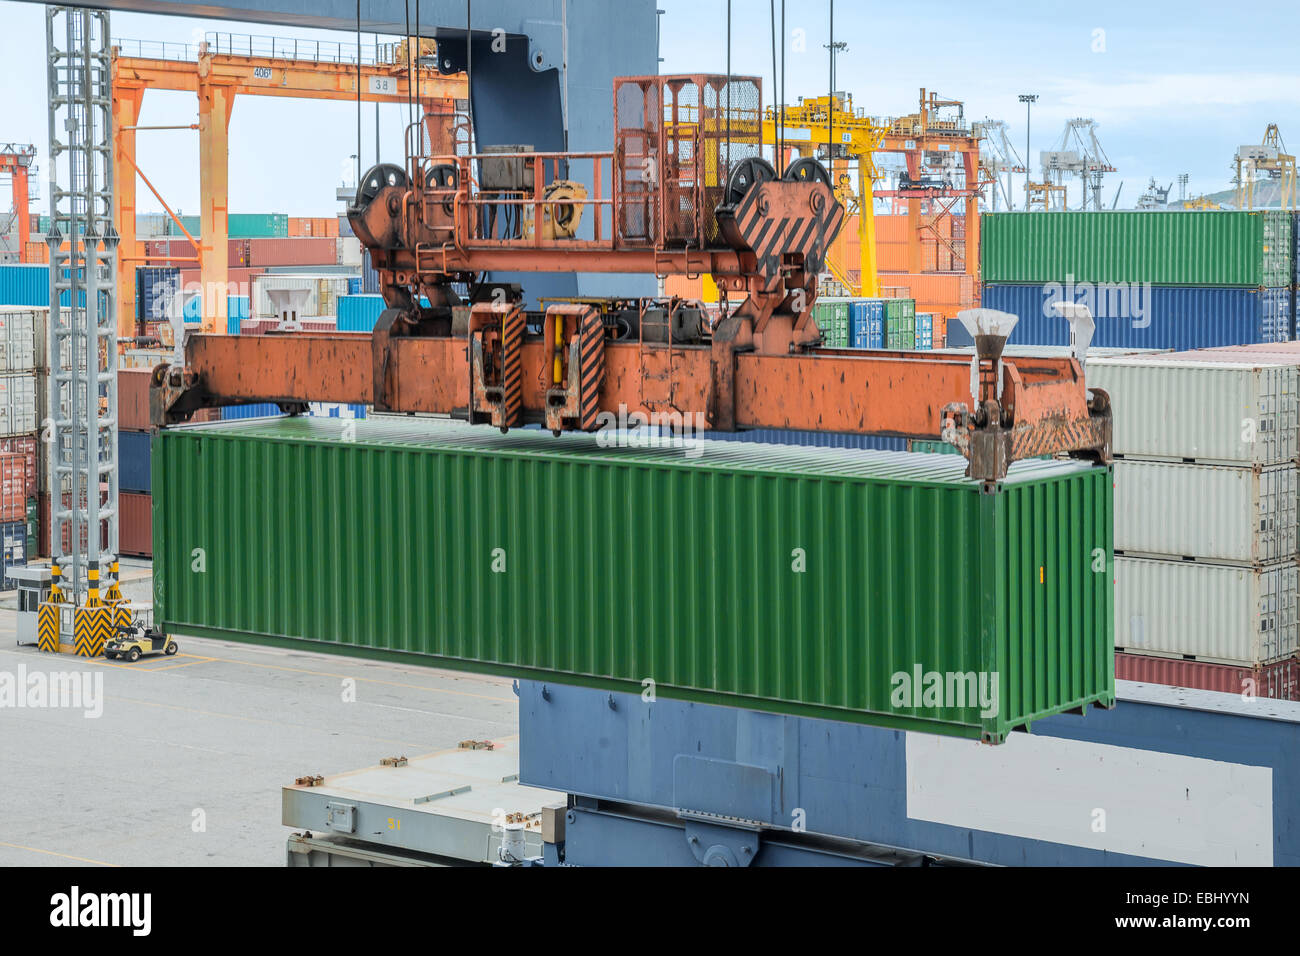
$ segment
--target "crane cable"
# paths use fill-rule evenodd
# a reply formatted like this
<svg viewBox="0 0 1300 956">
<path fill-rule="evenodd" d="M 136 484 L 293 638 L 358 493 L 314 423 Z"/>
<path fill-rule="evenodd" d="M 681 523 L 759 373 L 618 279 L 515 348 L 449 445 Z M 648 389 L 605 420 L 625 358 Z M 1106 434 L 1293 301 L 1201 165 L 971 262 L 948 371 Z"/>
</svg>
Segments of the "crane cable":
<svg viewBox="0 0 1300 956">
<path fill-rule="evenodd" d="M 732 116 L 731 103 L 732 75 L 731 59 L 732 45 L 731 29 L 732 25 L 732 5 L 731 0 L 727 0 L 726 44 L 727 48 L 726 65 L 726 156 L 725 160 L 726 178 L 729 183 L 732 166 L 731 137 L 731 120 Z"/>
<path fill-rule="evenodd" d="M 773 100 L 777 100 L 777 76 L 775 0 L 770 0 L 770 29 L 773 75 Z M 773 143 L 774 153 L 774 167 L 780 167 L 780 157 L 778 144 L 782 117 L 779 103 L 775 103 L 773 111 L 774 129 L 774 139 Z"/>
<path fill-rule="evenodd" d="M 362 132 L 362 122 L 361 111 L 362 107 L 361 90 L 361 0 L 357 0 L 356 29 L 356 123 L 357 130 L 356 183 L 357 192 L 360 192 L 360 175 Z"/>
</svg>

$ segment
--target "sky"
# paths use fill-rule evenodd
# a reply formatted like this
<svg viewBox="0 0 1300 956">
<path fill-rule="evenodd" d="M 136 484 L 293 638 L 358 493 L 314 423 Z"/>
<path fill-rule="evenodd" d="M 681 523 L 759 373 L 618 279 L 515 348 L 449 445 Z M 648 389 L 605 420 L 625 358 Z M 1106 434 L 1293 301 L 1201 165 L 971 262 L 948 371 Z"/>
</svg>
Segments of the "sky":
<svg viewBox="0 0 1300 956">
<path fill-rule="evenodd" d="M 1003 118 L 1017 152 L 1025 154 L 1025 110 L 1016 95 L 1033 92 L 1031 156 L 1053 147 L 1071 116 L 1096 119 L 1100 142 L 1118 172 L 1109 175 L 1102 190 L 1108 204 L 1122 181 L 1119 206 L 1131 206 L 1152 176 L 1165 186 L 1187 172 L 1189 196 L 1227 188 L 1236 146 L 1259 141 L 1268 123 L 1277 122 L 1293 153 L 1300 142 L 1300 4 L 1153 0 L 1095 0 L 1091 4 L 980 2 L 839 2 L 835 8 L 835 38 L 849 44 L 837 61 L 837 85 L 872 116 L 914 112 L 920 86 L 966 103 L 966 119 Z M 354 104 L 240 97 L 231 118 L 230 211 L 330 215 L 339 211 L 333 190 L 351 175 L 357 120 Z M 43 8 L 36 3 L 0 2 L 0 63 L 4 64 L 4 95 L 0 97 L 0 141 L 34 142 L 42 169 L 47 152 Z M 727 0 L 660 0 L 662 72 L 724 72 L 726 65 Z M 789 98 L 824 94 L 828 86 L 829 0 L 786 0 L 786 90 Z M 140 132 L 141 167 L 175 209 L 198 212 L 197 132 L 187 130 Z M 732 71 L 762 76 L 765 102 L 771 102 L 770 5 L 762 0 L 732 0 Z M 271 28 L 229 22 L 114 13 L 111 32 L 118 40 L 192 41 L 208 30 L 266 35 Z M 159 91 L 146 94 L 141 124 L 189 124 L 198 118 L 193 96 Z M 385 159 L 400 157 L 405 107 L 383 107 L 379 128 Z M 363 106 L 363 168 L 374 160 L 375 114 L 372 103 Z M 353 43 L 353 35 L 284 27 L 275 35 Z M 161 205 L 140 185 L 141 212 L 161 211 Z"/>
</svg>

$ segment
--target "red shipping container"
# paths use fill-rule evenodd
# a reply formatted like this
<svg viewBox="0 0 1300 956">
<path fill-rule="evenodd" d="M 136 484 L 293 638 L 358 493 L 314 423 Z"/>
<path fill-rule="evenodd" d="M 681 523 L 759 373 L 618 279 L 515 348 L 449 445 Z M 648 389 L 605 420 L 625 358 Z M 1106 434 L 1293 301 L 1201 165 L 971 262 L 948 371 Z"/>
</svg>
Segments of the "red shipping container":
<svg viewBox="0 0 1300 956">
<path fill-rule="evenodd" d="M 19 453 L 0 453 L 0 522 L 26 521 L 26 502 L 28 494 L 27 461 L 26 455 Z"/>
<path fill-rule="evenodd" d="M 257 267 L 312 265 L 337 265 L 337 242 L 331 238 L 303 237 L 285 238 L 254 238 L 247 240 L 250 245 L 250 264 Z"/>
<path fill-rule="evenodd" d="M 119 492 L 119 546 L 122 554 L 145 557 L 152 557 L 152 514 L 151 495 L 131 492 Z"/>
<path fill-rule="evenodd" d="M 149 402 L 149 386 L 152 373 L 151 369 L 129 369 L 121 368 L 118 373 L 118 417 L 120 429 L 141 431 L 150 429 Z"/>
<path fill-rule="evenodd" d="M 19 454 L 24 457 L 26 464 L 26 497 L 34 497 L 39 491 L 38 483 L 40 456 L 43 452 L 43 446 L 36 435 L 0 439 L 0 452 L 12 454 Z"/>
<path fill-rule="evenodd" d="M 1249 691 L 1256 697 L 1300 702 L 1300 660 L 1290 658 L 1269 664 L 1250 667 L 1118 652 L 1114 655 L 1116 679 L 1160 684 L 1241 695 Z"/>
</svg>

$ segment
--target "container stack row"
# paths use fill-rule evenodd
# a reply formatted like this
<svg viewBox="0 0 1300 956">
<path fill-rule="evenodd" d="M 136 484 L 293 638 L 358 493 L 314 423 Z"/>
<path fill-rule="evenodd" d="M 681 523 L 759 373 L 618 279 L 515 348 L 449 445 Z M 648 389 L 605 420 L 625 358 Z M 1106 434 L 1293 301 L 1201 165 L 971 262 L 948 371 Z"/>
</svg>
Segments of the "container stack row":
<svg viewBox="0 0 1300 956">
<path fill-rule="evenodd" d="M 900 350 L 929 349 L 934 347 L 936 315 L 929 313 L 918 313 L 913 298 L 873 298 L 819 297 L 813 307 L 813 316 L 827 348 L 847 348 Z"/>
<path fill-rule="evenodd" d="M 1286 341 L 1294 338 L 1295 243 L 1293 213 L 1279 210 L 985 213 L 981 219 L 981 305 L 1020 316 L 1014 339 L 1025 344 L 1068 345 L 1069 327 L 1051 308 L 1056 301 L 1088 304 L 1096 321 L 1095 346 L 1141 349 L 1188 349 Z"/>
<path fill-rule="evenodd" d="M 1300 567 L 1297 563 L 1300 508 L 1300 350 L 1286 344 L 1088 358 L 1086 369 L 1088 384 L 1108 391 L 1114 416 L 1116 665 L 1117 677 L 1300 700 Z M 1266 350 L 1292 348 L 1290 356 Z"/>
<path fill-rule="evenodd" d="M 48 381 L 47 342 L 49 314 L 48 307 L 0 305 L 0 562 L 4 570 L 3 588 L 8 589 L 14 586 L 8 575 L 9 568 L 24 566 L 38 550 L 39 524 L 39 493 L 43 489 L 47 464 L 44 446 L 39 437 L 40 422 L 44 419 Z"/>
</svg>

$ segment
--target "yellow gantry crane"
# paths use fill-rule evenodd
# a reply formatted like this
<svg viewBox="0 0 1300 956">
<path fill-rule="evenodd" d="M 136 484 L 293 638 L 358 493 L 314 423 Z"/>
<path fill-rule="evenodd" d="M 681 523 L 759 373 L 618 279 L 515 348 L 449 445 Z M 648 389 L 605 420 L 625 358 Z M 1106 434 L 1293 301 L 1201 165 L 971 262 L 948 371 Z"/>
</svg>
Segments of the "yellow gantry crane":
<svg viewBox="0 0 1300 956">
<path fill-rule="evenodd" d="M 1261 144 L 1240 145 L 1234 158 L 1236 173 L 1236 208 L 1241 209 L 1254 209 L 1254 189 L 1258 174 L 1263 174 L 1263 179 L 1279 183 L 1279 204 L 1281 208 L 1294 210 L 1296 206 L 1296 160 L 1294 155 L 1286 154 L 1277 124 L 1268 124 Z"/>
<path fill-rule="evenodd" d="M 828 156 L 827 167 L 836 195 L 849 215 L 857 214 L 859 245 L 859 282 L 851 282 L 844 253 L 845 231 L 841 230 L 826 264 L 835 278 L 855 295 L 874 297 L 879 294 L 873 202 L 873 185 L 878 177 L 873 155 L 881 146 L 889 129 L 853 107 L 851 95 L 838 94 L 832 97 L 801 98 L 798 105 L 767 108 L 763 119 L 762 143 L 781 141 L 785 152 L 809 157 L 825 146 Z M 848 168 L 855 162 L 857 166 L 856 195 Z M 784 169 L 787 157 L 781 156 L 777 165 Z"/>
</svg>

